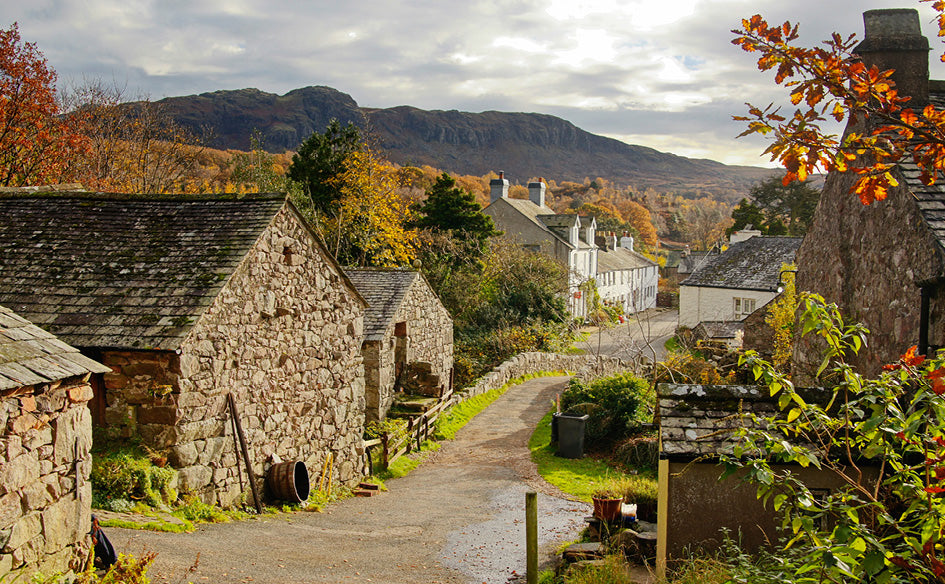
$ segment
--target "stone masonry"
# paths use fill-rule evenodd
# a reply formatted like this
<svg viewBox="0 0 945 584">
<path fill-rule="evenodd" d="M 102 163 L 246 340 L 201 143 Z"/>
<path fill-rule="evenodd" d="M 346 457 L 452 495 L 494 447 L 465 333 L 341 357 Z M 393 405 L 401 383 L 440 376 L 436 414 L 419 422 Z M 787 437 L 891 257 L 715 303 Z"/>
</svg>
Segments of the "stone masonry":
<svg viewBox="0 0 945 584">
<path fill-rule="evenodd" d="M 105 351 L 101 359 L 114 370 L 106 375 L 109 427 L 119 427 L 126 434 L 138 433 L 150 447 L 168 452 L 170 463 L 179 470 L 181 491 L 196 493 L 205 501 L 230 506 L 240 498 L 240 474 L 246 476 L 237 456 L 226 396 L 232 392 L 237 403 L 255 473 L 260 485 L 274 455 L 284 461 L 303 461 L 309 469 L 319 469 L 329 452 L 334 454 L 334 475 L 344 484 L 359 478 L 364 418 L 363 366 L 360 354 L 363 302 L 291 209 L 284 206 L 176 351 Z"/>
<path fill-rule="evenodd" d="M 36 571 L 47 575 L 82 570 L 89 556 L 91 516 L 90 451 L 92 440 L 90 411 L 86 404 L 93 394 L 88 382 L 90 373 L 106 371 L 105 367 L 79 354 L 76 350 L 0 305 L 0 581 L 26 580 Z"/>
</svg>

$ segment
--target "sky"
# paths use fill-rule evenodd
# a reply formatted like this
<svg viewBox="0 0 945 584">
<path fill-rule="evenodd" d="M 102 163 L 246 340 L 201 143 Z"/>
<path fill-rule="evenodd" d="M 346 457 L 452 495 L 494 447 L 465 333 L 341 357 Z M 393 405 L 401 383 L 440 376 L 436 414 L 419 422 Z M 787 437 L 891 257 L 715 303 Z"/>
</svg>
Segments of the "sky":
<svg viewBox="0 0 945 584">
<path fill-rule="evenodd" d="M 937 38 L 933 9 L 915 0 L 534 0 L 0 0 L 0 28 L 17 21 L 22 39 L 35 43 L 58 73 L 60 88 L 96 79 L 123 87 L 126 95 L 159 98 L 252 87 L 279 95 L 309 85 L 327 85 L 348 94 L 362 107 L 382 108 L 403 105 L 440 110 L 537 112 L 561 117 L 588 131 L 667 152 L 733 164 L 770 166 L 762 138 L 735 138 L 744 127 L 731 116 L 746 113 L 746 104 L 786 103 L 784 90 L 775 86 L 772 74 L 757 71 L 754 57 L 731 44 L 732 29 L 757 12 L 773 23 L 788 20 L 799 24 L 803 42 L 811 46 L 827 38 L 832 31 L 863 37 L 862 11 L 878 8 L 917 8 L 924 32 L 933 44 L 932 77 L 945 79 L 945 66 L 936 58 L 945 48 Z"/>
</svg>

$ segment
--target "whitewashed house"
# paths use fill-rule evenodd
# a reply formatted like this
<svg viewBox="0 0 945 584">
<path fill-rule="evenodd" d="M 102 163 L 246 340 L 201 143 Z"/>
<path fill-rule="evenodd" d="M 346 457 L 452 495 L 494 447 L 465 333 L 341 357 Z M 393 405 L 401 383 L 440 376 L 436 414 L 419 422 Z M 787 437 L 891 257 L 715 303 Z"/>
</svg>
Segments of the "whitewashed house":
<svg viewBox="0 0 945 584">
<path fill-rule="evenodd" d="M 745 240 L 742 235 L 735 234 L 729 248 L 720 254 L 707 256 L 706 260 L 686 279 L 680 283 L 679 312 L 679 325 L 693 328 L 705 321 L 720 322 L 741 321 L 756 310 L 764 306 L 779 294 L 782 265 L 795 262 L 795 255 L 801 243 L 802 238 L 753 236 Z"/>
<path fill-rule="evenodd" d="M 598 262 L 596 283 L 601 300 L 605 305 L 619 307 L 626 315 L 655 307 L 659 281 L 659 265 L 634 250 L 634 238 L 625 233 L 619 240 L 613 232 L 602 237 L 603 244 L 598 253 Z"/>
<path fill-rule="evenodd" d="M 529 200 L 508 197 L 509 182 L 500 171 L 499 178 L 491 180 L 491 203 L 482 211 L 493 218 L 498 229 L 502 230 L 506 237 L 516 238 L 527 249 L 552 256 L 568 266 L 570 272 L 568 290 L 568 308 L 573 317 L 584 317 L 587 313 L 586 298 L 579 286 L 596 277 L 598 264 L 598 249 L 595 244 L 596 222 L 595 218 L 566 214 L 557 214 L 545 204 L 546 186 L 542 179 L 528 184 Z"/>
</svg>

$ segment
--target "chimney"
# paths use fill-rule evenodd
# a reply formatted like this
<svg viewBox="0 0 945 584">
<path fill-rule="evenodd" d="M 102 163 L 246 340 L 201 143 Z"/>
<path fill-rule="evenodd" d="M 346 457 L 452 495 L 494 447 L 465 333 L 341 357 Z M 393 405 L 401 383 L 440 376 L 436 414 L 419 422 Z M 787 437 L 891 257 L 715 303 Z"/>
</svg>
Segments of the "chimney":
<svg viewBox="0 0 945 584">
<path fill-rule="evenodd" d="M 864 40 L 854 49 L 854 53 L 859 56 L 867 66 L 877 66 L 880 71 L 895 69 L 892 79 L 894 79 L 899 96 L 908 96 L 913 98 L 904 105 L 914 109 L 923 107 L 929 103 L 929 79 L 928 58 L 930 47 L 927 37 L 922 36 L 918 12 L 914 9 L 881 9 L 865 11 L 863 15 L 865 30 Z"/>
<path fill-rule="evenodd" d="M 609 251 L 615 250 L 617 247 L 617 238 L 614 232 L 609 232 L 606 237 L 605 248 Z"/>
<path fill-rule="evenodd" d="M 623 236 L 620 241 L 620 247 L 633 251 L 634 247 L 634 239 L 627 231 L 623 231 Z"/>
<path fill-rule="evenodd" d="M 529 198 L 533 203 L 540 207 L 545 207 L 545 196 L 546 186 L 542 177 L 540 177 L 537 182 L 531 182 L 528 184 Z"/>
<path fill-rule="evenodd" d="M 499 199 L 508 199 L 509 181 L 504 178 L 504 171 L 499 171 L 499 175 L 497 179 L 492 179 L 490 182 L 491 196 L 491 202 L 494 202 Z"/>
</svg>

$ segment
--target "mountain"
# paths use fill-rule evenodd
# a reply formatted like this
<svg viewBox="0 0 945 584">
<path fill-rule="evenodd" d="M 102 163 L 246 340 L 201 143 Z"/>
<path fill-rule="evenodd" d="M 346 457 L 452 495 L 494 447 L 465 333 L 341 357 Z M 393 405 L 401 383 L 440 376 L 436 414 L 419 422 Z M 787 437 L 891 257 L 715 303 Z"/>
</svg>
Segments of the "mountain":
<svg viewBox="0 0 945 584">
<path fill-rule="evenodd" d="M 198 132 L 209 131 L 213 148 L 249 150 L 252 131 L 259 130 L 264 148 L 275 153 L 294 149 L 315 131 L 322 131 L 333 117 L 344 124 L 351 122 L 369 131 L 391 161 L 404 165 L 429 165 L 452 173 L 478 175 L 502 169 L 511 180 L 521 182 L 540 175 L 558 181 L 600 177 L 641 188 L 650 187 L 687 196 L 712 195 L 731 202 L 743 197 L 752 185 L 773 172 L 770 168 L 725 165 L 711 160 L 682 157 L 586 132 L 564 119 L 537 113 L 430 111 L 404 106 L 383 109 L 359 107 L 351 96 L 329 87 L 304 87 L 281 96 L 254 89 L 219 91 L 191 96 L 164 98 L 160 102 L 178 122 Z"/>
</svg>

